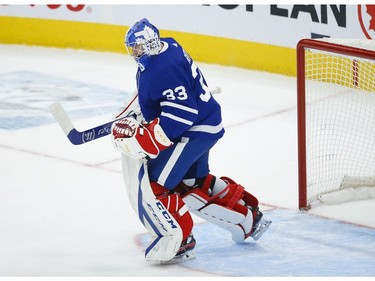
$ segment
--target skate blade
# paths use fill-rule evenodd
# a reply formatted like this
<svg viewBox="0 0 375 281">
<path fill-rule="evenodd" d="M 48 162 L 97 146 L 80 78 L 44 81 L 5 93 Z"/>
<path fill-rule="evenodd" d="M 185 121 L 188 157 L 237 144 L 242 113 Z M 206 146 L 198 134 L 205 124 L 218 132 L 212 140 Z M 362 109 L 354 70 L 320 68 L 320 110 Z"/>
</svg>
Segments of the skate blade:
<svg viewBox="0 0 375 281">
<path fill-rule="evenodd" d="M 270 225 L 271 225 L 272 221 L 268 220 L 261 220 L 258 224 L 256 228 L 252 234 L 249 236 L 251 237 L 256 241 L 261 238 L 262 235 L 266 232 Z"/>
<path fill-rule="evenodd" d="M 196 257 L 193 251 L 188 252 L 190 251 L 187 252 L 176 257 L 168 261 L 160 261 L 160 264 L 163 265 L 167 265 L 179 263 L 185 262 L 189 260 L 194 259 Z"/>
</svg>

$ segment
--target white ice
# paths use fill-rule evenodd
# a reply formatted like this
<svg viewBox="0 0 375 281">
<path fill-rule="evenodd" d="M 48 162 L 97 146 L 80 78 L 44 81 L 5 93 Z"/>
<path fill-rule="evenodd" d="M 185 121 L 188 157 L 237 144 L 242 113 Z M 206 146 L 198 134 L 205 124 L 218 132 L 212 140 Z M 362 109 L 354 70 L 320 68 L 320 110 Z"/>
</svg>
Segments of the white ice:
<svg viewBox="0 0 375 281">
<path fill-rule="evenodd" d="M 71 145 L 56 122 L 45 125 L 15 130 L 1 129 L 0 137 L 0 276 L 185 276 L 217 276 L 210 273 L 194 270 L 176 265 L 166 267 L 152 266 L 145 261 L 142 245 L 137 244 L 136 236 L 146 232 L 130 205 L 124 188 L 121 170 L 120 156 L 107 137 L 79 146 Z M 226 134 L 212 151 L 210 168 L 213 174 L 230 176 L 258 197 L 264 209 L 274 207 L 298 211 L 298 186 L 296 104 L 296 79 L 292 77 L 197 62 L 211 87 L 220 86 L 223 92 L 214 97 L 221 103 Z M 33 72 L 112 89 L 116 91 L 130 93 L 135 89 L 135 63 L 125 54 L 102 53 L 77 50 L 19 46 L 15 45 L 0 45 L 0 75 L 10 73 Z M 331 206 L 320 206 L 309 211 L 310 213 L 375 229 L 375 208 L 374 199 Z M 108 113 L 86 118 L 79 118 L 73 121 L 77 129 L 81 130 L 107 122 L 112 115 Z M 7 110 L 4 99 L 0 96 L 0 111 Z M 96 107 L 86 96 L 84 106 Z M 47 105 L 53 98 L 45 96 Z M 194 216 L 197 223 L 202 221 Z"/>
</svg>

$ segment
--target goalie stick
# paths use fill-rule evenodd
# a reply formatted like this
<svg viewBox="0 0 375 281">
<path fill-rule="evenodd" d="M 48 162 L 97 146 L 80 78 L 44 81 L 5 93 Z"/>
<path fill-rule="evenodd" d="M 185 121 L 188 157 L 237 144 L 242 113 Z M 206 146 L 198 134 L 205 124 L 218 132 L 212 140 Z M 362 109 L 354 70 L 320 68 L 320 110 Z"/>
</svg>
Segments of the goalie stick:
<svg viewBox="0 0 375 281">
<path fill-rule="evenodd" d="M 74 126 L 71 120 L 61 104 L 59 102 L 55 102 L 49 106 L 50 111 L 69 140 L 72 144 L 77 145 L 83 144 L 97 139 L 109 135 L 111 132 L 111 127 L 113 123 L 117 121 L 127 117 L 127 116 L 113 120 L 107 123 L 82 131 L 78 131 Z M 213 94 L 217 94 L 221 93 L 221 87 L 216 87 L 209 93 Z M 128 105 L 123 111 L 123 112 L 127 110 L 137 97 L 137 94 L 131 101 Z"/>
</svg>

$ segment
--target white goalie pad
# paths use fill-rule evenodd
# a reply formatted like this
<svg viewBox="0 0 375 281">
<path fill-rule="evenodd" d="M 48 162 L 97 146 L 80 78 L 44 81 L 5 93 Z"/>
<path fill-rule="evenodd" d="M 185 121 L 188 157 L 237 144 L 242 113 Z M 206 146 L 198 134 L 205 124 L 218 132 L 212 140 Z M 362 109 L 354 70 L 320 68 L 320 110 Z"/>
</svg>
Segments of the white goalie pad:
<svg viewBox="0 0 375 281">
<path fill-rule="evenodd" d="M 253 222 L 253 216 L 249 211 L 249 215 L 245 217 L 242 213 L 237 212 L 214 203 L 208 204 L 207 200 L 195 193 L 190 193 L 182 199 L 188 207 L 191 212 L 205 220 L 221 227 L 229 231 L 232 235 L 232 240 L 237 243 L 242 243 L 246 238 L 246 234 L 250 232 L 252 228 Z"/>
<path fill-rule="evenodd" d="M 125 185 L 131 205 L 142 223 L 148 231 L 151 236 L 151 241 L 145 252 L 146 260 L 165 261 L 171 260 L 176 254 L 182 242 L 182 230 L 178 223 L 166 209 L 162 203 L 154 197 L 150 184 L 147 169 L 147 162 L 137 159 L 129 157 L 123 154 L 122 157 L 122 166 Z"/>
</svg>

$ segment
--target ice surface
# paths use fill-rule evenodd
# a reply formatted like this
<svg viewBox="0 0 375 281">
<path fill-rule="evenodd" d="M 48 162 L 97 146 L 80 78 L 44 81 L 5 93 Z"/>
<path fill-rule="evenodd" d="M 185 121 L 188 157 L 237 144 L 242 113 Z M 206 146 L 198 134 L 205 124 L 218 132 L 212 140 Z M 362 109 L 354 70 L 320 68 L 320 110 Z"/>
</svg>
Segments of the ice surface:
<svg viewBox="0 0 375 281">
<path fill-rule="evenodd" d="M 332 276 L 375 276 L 374 258 L 375 248 L 375 239 L 374 230 L 323 218 L 285 209 L 274 209 L 263 212 L 265 216 L 275 222 L 261 238 L 256 242 L 252 239 L 247 239 L 245 243 L 237 244 L 232 241 L 229 233 L 218 227 L 208 223 L 197 224 L 194 228 L 194 235 L 198 242 L 195 250 L 196 258 L 180 265 L 184 267 L 223 275 L 240 277 L 249 276 L 296 276 L 300 277 L 307 276 L 325 277 Z M 149 240 L 148 235 L 143 234 L 138 239 L 145 246 Z"/>
<path fill-rule="evenodd" d="M 79 146 L 72 145 L 48 113 L 48 105 L 54 101 L 60 101 L 71 117 L 77 129 L 81 130 L 107 122 L 115 113 L 116 108 L 129 101 L 135 86 L 135 63 L 126 55 L 72 50 L 8 45 L 0 45 L 0 277 L 49 276 L 61 277 L 82 276 L 90 277 L 143 276 L 355 276 L 374 276 L 375 260 L 374 240 L 375 232 L 375 200 L 360 201 L 331 206 L 316 206 L 307 214 L 298 212 L 297 175 L 296 83 L 294 78 L 236 68 L 198 63 L 211 87 L 222 86 L 222 93 L 215 97 L 222 105 L 226 134 L 212 151 L 210 159 L 212 174 L 230 176 L 259 198 L 266 217 L 273 220 L 271 227 L 259 241 L 236 245 L 230 239 L 229 234 L 195 217 L 197 242 L 196 252 L 197 258 L 181 265 L 157 266 L 148 264 L 144 258 L 145 230 L 130 206 L 122 180 L 120 155 L 112 146 L 109 138 L 104 138 Z"/>
</svg>

